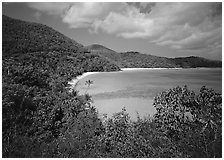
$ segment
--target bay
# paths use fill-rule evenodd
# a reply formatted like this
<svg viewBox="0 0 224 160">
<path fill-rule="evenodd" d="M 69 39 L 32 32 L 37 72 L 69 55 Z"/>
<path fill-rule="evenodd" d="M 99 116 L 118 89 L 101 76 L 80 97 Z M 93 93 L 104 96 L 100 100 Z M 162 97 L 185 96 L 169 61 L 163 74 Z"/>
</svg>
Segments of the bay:
<svg viewBox="0 0 224 160">
<path fill-rule="evenodd" d="M 187 85 L 189 89 L 199 92 L 199 91 L 202 86 L 206 86 L 208 88 L 213 88 L 217 92 L 222 93 L 222 68 L 194 68 L 192 69 L 142 69 L 126 70 L 118 72 L 105 72 L 89 75 L 79 80 L 77 88 L 81 94 L 87 93 L 91 95 L 93 100 L 93 104 L 97 109 L 100 116 L 104 114 L 111 116 L 113 113 L 121 111 L 124 106 L 132 119 L 136 119 L 137 114 L 142 117 L 152 115 L 156 112 L 153 106 L 153 100 L 155 96 L 161 92 L 177 86 L 181 86 Z M 93 84 L 88 87 L 85 83 L 88 79 L 89 80 L 93 81 Z"/>
</svg>

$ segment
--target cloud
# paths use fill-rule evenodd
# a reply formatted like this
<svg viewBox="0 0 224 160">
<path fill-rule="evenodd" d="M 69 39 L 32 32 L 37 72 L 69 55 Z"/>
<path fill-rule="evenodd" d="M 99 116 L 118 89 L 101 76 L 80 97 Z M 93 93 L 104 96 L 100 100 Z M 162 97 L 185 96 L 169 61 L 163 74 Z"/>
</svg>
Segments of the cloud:
<svg viewBox="0 0 224 160">
<path fill-rule="evenodd" d="M 55 15 L 64 16 L 65 12 L 65 11 L 69 9 L 70 5 L 72 5 L 72 3 L 68 3 L 54 2 L 30 2 L 26 4 L 31 8 L 35 9 L 35 10 L 48 13 L 50 15 Z"/>
<path fill-rule="evenodd" d="M 142 2 L 120 3 L 79 3 L 28 3 L 28 6 L 40 12 L 44 12 L 50 15 L 60 16 L 63 22 L 68 24 L 72 28 L 87 28 L 89 31 L 97 33 L 101 31 L 109 34 L 113 34 L 127 39 L 134 38 L 141 38 L 158 45 L 166 46 L 170 46 L 171 48 L 183 50 L 211 50 L 211 48 L 220 48 L 222 38 L 221 36 L 222 28 L 221 24 L 222 20 L 222 4 L 220 3 L 179 3 L 176 2 L 172 3 L 150 3 Z"/>
<path fill-rule="evenodd" d="M 108 16 L 103 20 L 97 20 L 93 25 L 93 26 L 95 29 L 96 30 L 102 30 L 110 34 L 116 34 L 123 37 L 128 38 L 144 37 L 144 35 L 147 36 L 150 34 L 147 29 L 147 28 L 151 28 L 153 25 L 154 21 L 150 19 L 146 20 L 144 14 L 139 13 L 137 9 L 135 8 L 131 8 L 128 10 L 124 11 L 124 14 L 122 14 L 114 12 L 110 12 Z"/>
<path fill-rule="evenodd" d="M 103 18 L 110 12 L 109 8 L 110 6 L 111 8 L 110 3 L 92 3 L 88 2 L 90 3 L 76 3 L 70 6 L 70 8 L 67 12 L 67 13 L 63 18 L 63 22 L 67 23 L 73 28 L 91 27 L 92 24 L 98 19 Z"/>
<path fill-rule="evenodd" d="M 157 4 L 154 2 L 147 2 L 149 3 L 143 2 L 127 2 L 127 4 L 134 6 L 137 8 L 138 8 L 140 13 L 149 13 L 153 10 L 151 9 Z"/>
</svg>

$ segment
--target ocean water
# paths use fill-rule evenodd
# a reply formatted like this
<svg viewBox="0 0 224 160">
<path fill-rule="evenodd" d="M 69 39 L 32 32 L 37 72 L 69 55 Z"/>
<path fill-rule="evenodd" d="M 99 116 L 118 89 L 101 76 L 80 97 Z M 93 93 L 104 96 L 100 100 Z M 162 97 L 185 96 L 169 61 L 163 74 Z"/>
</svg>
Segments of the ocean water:
<svg viewBox="0 0 224 160">
<path fill-rule="evenodd" d="M 153 100 L 155 96 L 161 92 L 174 87 L 187 85 L 189 89 L 199 92 L 199 91 L 202 86 L 206 86 L 208 88 L 213 88 L 217 92 L 222 93 L 222 72 L 221 68 L 202 68 L 198 69 L 167 69 L 129 70 L 117 72 L 106 72 L 94 74 L 87 76 L 80 80 L 77 86 L 77 90 L 82 94 L 87 93 L 91 95 L 93 100 L 93 104 L 97 109 L 100 116 L 104 114 L 110 116 L 116 112 L 119 112 L 124 106 L 132 119 L 136 119 L 138 113 L 141 117 L 148 116 L 152 116 L 156 112 L 153 106 Z M 88 79 L 89 80 L 93 81 L 93 84 L 88 87 L 85 83 Z"/>
</svg>

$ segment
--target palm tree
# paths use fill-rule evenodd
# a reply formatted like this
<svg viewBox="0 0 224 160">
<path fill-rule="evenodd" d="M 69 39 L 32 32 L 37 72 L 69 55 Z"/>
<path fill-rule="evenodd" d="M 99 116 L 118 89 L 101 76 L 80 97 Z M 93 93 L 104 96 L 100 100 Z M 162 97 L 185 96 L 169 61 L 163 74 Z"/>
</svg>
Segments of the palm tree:
<svg viewBox="0 0 224 160">
<path fill-rule="evenodd" d="M 93 85 L 93 81 L 89 80 L 88 79 L 85 83 L 86 86 L 87 84 L 87 88 L 85 94 L 92 83 Z"/>
</svg>

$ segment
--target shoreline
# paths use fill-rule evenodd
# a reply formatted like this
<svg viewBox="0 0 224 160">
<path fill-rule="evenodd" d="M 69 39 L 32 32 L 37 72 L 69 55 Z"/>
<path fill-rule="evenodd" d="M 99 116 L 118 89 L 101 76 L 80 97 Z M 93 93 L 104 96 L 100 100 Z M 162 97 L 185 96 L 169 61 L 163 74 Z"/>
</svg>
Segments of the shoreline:
<svg viewBox="0 0 224 160">
<path fill-rule="evenodd" d="M 212 69 L 214 68 L 204 67 L 199 67 L 197 68 L 119 68 L 122 70 L 118 71 L 112 71 L 115 72 L 129 71 L 144 70 L 154 70 L 169 69 L 173 70 L 186 69 Z M 68 87 L 71 89 L 72 89 L 78 84 L 79 80 L 80 80 L 90 75 L 100 73 L 106 73 L 104 72 L 86 72 L 72 79 L 72 80 L 67 83 L 72 86 Z"/>
<path fill-rule="evenodd" d="M 166 69 L 185 69 L 183 68 L 121 68 L 120 67 L 121 71 L 126 71 L 139 70 L 153 70 Z"/>
<path fill-rule="evenodd" d="M 87 72 L 83 73 L 83 74 L 78 76 L 74 78 L 70 81 L 67 83 L 72 86 L 68 87 L 71 89 L 72 89 L 78 84 L 79 80 L 80 80 L 87 76 L 94 74 L 100 73 L 102 72 Z"/>
<path fill-rule="evenodd" d="M 143 70 L 160 70 L 165 69 L 172 70 L 187 69 L 223 69 L 220 67 L 198 67 L 194 68 L 120 68 L 122 72 L 123 71 L 128 71 Z"/>
<path fill-rule="evenodd" d="M 78 76 L 74 78 L 70 81 L 67 83 L 72 86 L 68 87 L 71 89 L 72 89 L 77 85 L 80 80 L 90 75 L 100 73 L 106 73 L 104 72 L 87 72 L 83 73 L 84 74 Z M 142 70 L 161 69 L 184 69 L 182 68 L 119 68 L 122 70 L 118 71 L 112 71 L 115 72 L 127 71 Z"/>
</svg>

